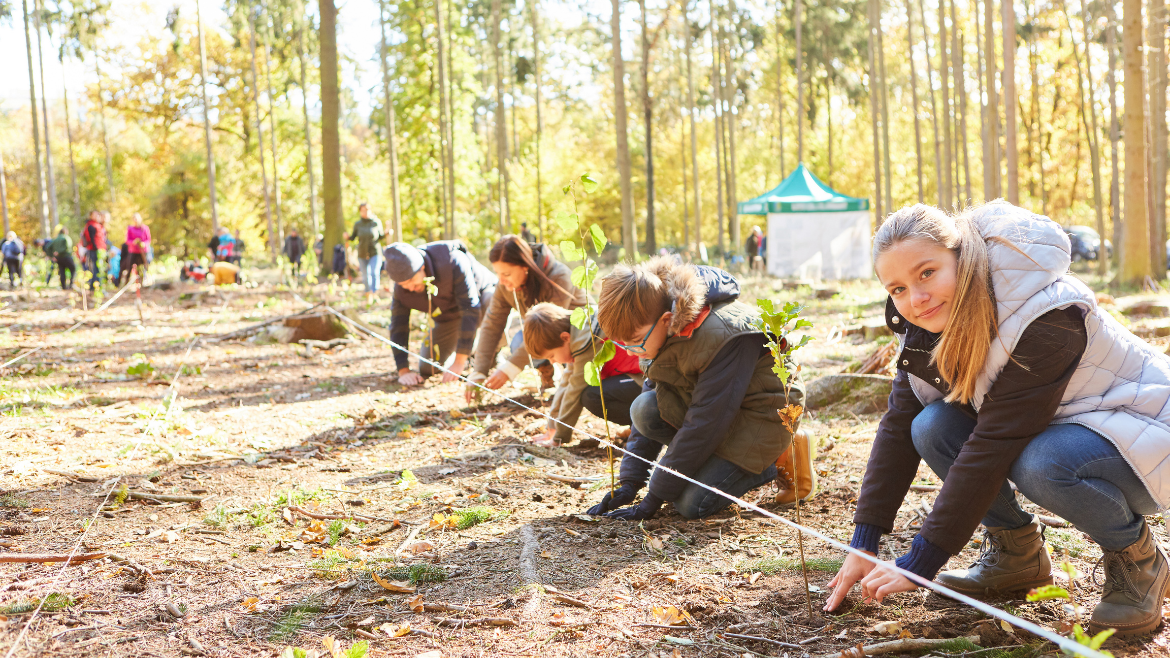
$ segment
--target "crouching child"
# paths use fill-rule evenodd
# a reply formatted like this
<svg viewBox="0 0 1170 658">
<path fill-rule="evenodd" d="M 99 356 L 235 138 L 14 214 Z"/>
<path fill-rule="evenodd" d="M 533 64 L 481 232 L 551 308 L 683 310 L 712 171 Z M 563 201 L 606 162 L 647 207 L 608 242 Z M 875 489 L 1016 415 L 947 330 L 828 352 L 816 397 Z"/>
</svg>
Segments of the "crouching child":
<svg viewBox="0 0 1170 658">
<path fill-rule="evenodd" d="M 704 518 L 727 507 L 731 500 L 719 492 L 738 497 L 777 478 L 776 461 L 792 442 L 792 434 L 776 413 L 790 403 L 803 405 L 804 391 L 800 381 L 791 381 L 788 391 L 772 369 L 774 359 L 765 345 L 768 337 L 756 326 L 761 316 L 755 307 L 739 301 L 739 284 L 729 273 L 711 267 L 681 264 L 659 257 L 633 267 L 619 266 L 603 279 L 598 312 L 600 328 L 618 344 L 639 358 L 646 379 L 643 390 L 630 407 L 633 429 L 626 449 L 642 459 L 627 454 L 621 463 L 620 487 L 588 512 L 629 520 L 649 519 L 668 501 L 686 519 Z M 666 449 L 659 463 L 713 489 L 697 485 L 658 468 L 650 475 L 650 462 Z M 648 480 L 648 491 L 638 505 L 629 506 Z"/>
<path fill-rule="evenodd" d="M 638 363 L 638 359 L 619 347 L 614 356 L 600 371 L 601 387 L 591 386 L 585 380 L 585 364 L 591 361 L 606 339 L 595 318 L 589 318 L 588 329 L 579 329 L 570 323 L 571 311 L 548 302 L 535 305 L 525 318 L 523 332 L 525 348 L 533 358 L 546 359 L 553 363 L 567 366 L 554 393 L 549 414 L 552 418 L 544 432 L 532 441 L 538 445 L 551 446 L 569 442 L 582 408 L 586 408 L 596 416 L 621 425 L 630 425 L 630 405 L 641 392 L 643 379 Z M 604 410 L 601 402 L 604 392 Z"/>
</svg>

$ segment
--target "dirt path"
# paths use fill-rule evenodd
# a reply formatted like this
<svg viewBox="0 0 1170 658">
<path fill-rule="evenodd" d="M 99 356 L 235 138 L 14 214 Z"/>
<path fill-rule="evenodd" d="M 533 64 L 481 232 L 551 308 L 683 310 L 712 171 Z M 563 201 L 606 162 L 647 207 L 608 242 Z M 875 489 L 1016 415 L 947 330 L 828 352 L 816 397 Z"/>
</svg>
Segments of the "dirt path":
<svg viewBox="0 0 1170 658">
<path fill-rule="evenodd" d="M 755 514 L 729 510 L 704 521 L 687 521 L 669 510 L 640 525 L 583 516 L 608 487 L 605 452 L 583 444 L 544 450 L 526 442 L 544 423 L 537 414 L 500 403 L 466 406 L 460 385 L 431 382 L 411 390 L 397 385 L 390 350 L 368 338 L 328 349 L 211 338 L 303 308 L 288 292 L 265 287 L 200 295 L 201 287 L 144 291 L 144 324 L 127 298 L 97 316 L 71 307 L 61 292 L 0 294 L 0 357 L 6 360 L 33 346 L 45 348 L 0 379 L 0 548 L 11 553 L 67 553 L 76 548 L 112 556 L 74 566 L 0 563 L 0 649 L 15 655 L 274 656 L 291 647 L 357 657 L 353 644 L 363 642 L 378 656 L 680 656 L 818 655 L 884 640 L 874 624 L 895 620 L 912 637 L 981 636 L 981 646 L 1021 647 L 978 655 L 1023 657 L 1052 649 L 1021 633 L 1009 635 L 964 606 L 917 591 L 880 606 L 850 598 L 841 615 L 808 617 L 793 532 Z M 816 462 L 823 492 L 802 511 L 805 524 L 847 542 L 853 506 L 879 413 L 854 400 L 816 414 L 807 423 L 821 447 Z M 829 341 L 830 330 L 880 317 L 882 293 L 860 284 L 827 301 L 810 301 L 818 339 L 802 356 L 805 380 L 863 361 L 878 346 L 860 334 Z M 912 492 L 884 549 L 887 558 L 905 551 L 934 492 Z M 806 540 L 813 608 L 819 608 L 841 554 Z M 1088 575 L 1101 551 L 1074 529 L 1051 529 L 1052 544 Z M 1067 619 L 1058 604 L 1004 601 L 1014 612 L 1050 628 Z M 1170 631 L 1163 629 L 1144 644 L 1115 642 L 1116 655 L 1167 655 Z M 535 380 L 526 374 L 508 393 L 531 405 Z M 389 309 L 383 306 L 360 315 L 372 324 L 385 324 Z M 767 488 L 748 495 L 780 515 Z M 1086 578 L 1080 601 L 1090 608 L 1099 594 Z M 37 601 L 46 606 L 16 645 Z M 950 564 L 967 564 L 977 551 L 974 545 Z M 603 433 L 601 420 L 588 418 L 581 427 Z M 953 644 L 942 649 L 956 655 L 974 647 Z M 167 496 L 197 496 L 198 502 L 168 501 Z M 923 466 L 919 483 L 938 483 Z M 81 319 L 88 321 L 70 334 L 59 333 Z M 812 297 L 807 289 L 774 294 Z M 334 295 L 338 309 L 356 301 Z M 1154 533 L 1165 542 L 1165 527 L 1158 521 Z"/>
</svg>

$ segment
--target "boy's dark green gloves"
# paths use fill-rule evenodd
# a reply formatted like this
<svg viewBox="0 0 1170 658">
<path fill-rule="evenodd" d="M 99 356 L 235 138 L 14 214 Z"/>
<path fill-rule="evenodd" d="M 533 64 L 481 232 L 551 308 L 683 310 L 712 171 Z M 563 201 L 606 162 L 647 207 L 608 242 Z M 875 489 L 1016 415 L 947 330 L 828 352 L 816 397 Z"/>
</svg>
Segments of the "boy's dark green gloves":
<svg viewBox="0 0 1170 658">
<path fill-rule="evenodd" d="M 612 510 L 625 506 L 633 502 L 641 487 L 630 483 L 622 483 L 620 487 L 615 491 L 606 493 L 601 502 L 588 510 L 587 514 L 594 516 L 601 516 Z"/>
<path fill-rule="evenodd" d="M 637 506 L 626 507 L 608 512 L 605 516 L 616 519 L 632 521 L 638 521 L 652 518 L 662 506 L 664 501 L 653 494 L 648 492 L 641 502 Z"/>
</svg>

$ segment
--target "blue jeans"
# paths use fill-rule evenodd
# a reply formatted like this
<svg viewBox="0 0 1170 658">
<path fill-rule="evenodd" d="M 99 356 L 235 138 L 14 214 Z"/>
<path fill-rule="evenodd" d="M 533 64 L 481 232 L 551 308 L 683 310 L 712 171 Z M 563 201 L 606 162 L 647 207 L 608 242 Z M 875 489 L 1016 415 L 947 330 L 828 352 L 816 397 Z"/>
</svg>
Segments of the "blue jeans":
<svg viewBox="0 0 1170 658">
<path fill-rule="evenodd" d="M 1156 514 L 1158 505 L 1126 460 L 1109 440 L 1082 425 L 1071 424 L 1052 424 L 1030 443 L 1012 465 L 1008 477 L 1029 500 L 1067 520 L 1105 549 L 1120 550 L 1139 540 L 1143 522 L 1142 515 Z M 925 408 L 912 423 L 912 438 L 917 452 L 940 478 L 944 479 L 963 445 L 974 429 L 977 422 L 950 404 L 938 400 Z M 1007 480 L 1000 484 L 999 494 L 984 518 L 982 523 L 989 528 L 1015 529 L 1031 523 L 1033 516 L 1021 508 Z"/>
<path fill-rule="evenodd" d="M 382 267 L 382 255 L 379 253 L 368 259 L 359 259 L 359 264 L 367 294 L 377 292 L 380 282 L 380 274 Z"/>
<path fill-rule="evenodd" d="M 732 501 L 717 491 L 739 497 L 751 490 L 776 479 L 777 473 L 775 464 L 771 464 L 760 474 L 753 474 L 718 456 L 712 454 L 694 474 L 688 474 L 692 479 L 719 490 L 713 491 L 688 482 L 679 497 L 672 502 L 677 512 L 686 519 L 694 519 L 706 517 L 728 507 Z M 678 430 L 663 420 L 659 412 L 656 391 L 645 391 L 635 399 L 631 406 L 630 414 L 634 427 L 644 436 L 661 444 L 669 444 Z"/>
</svg>

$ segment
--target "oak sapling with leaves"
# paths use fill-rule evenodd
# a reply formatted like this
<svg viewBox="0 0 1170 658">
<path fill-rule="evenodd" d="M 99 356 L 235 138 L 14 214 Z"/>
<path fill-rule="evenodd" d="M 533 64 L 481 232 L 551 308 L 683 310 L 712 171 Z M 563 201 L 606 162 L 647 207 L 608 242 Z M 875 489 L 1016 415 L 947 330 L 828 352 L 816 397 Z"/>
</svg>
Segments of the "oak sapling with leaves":
<svg viewBox="0 0 1170 658">
<path fill-rule="evenodd" d="M 532 308 L 525 319 L 523 332 L 526 349 L 533 358 L 546 359 L 553 363 L 567 366 L 555 390 L 549 410 L 550 420 L 545 431 L 533 440 L 538 445 L 559 445 L 569 441 L 582 409 L 586 408 L 597 417 L 602 417 L 601 391 L 604 387 L 606 407 L 604 411 L 610 421 L 620 425 L 629 425 L 629 405 L 641 391 L 643 378 L 636 358 L 607 340 L 593 317 L 589 316 L 583 328 L 578 328 L 571 320 L 574 313 L 550 303 L 541 303 Z"/>
<path fill-rule="evenodd" d="M 603 279 L 597 319 L 609 338 L 640 358 L 648 382 L 630 409 L 634 428 L 621 467 L 621 490 L 590 512 L 608 512 L 612 517 L 635 520 L 651 517 L 667 501 L 685 518 L 702 518 L 726 508 L 732 500 L 719 492 L 738 497 L 777 478 L 776 461 L 793 440 L 794 423 L 785 423 L 776 410 L 803 405 L 804 392 L 796 372 L 788 371 L 783 379 L 777 369 L 759 309 L 740 301 L 740 284 L 731 274 L 714 267 L 678 263 L 670 257 L 657 257 L 632 267 L 621 265 Z M 690 483 L 658 467 L 652 477 L 646 460 L 653 462 L 665 448 L 660 464 L 716 490 Z M 648 481 L 649 492 L 637 506 L 612 510 L 614 498 L 626 505 Z"/>
</svg>

